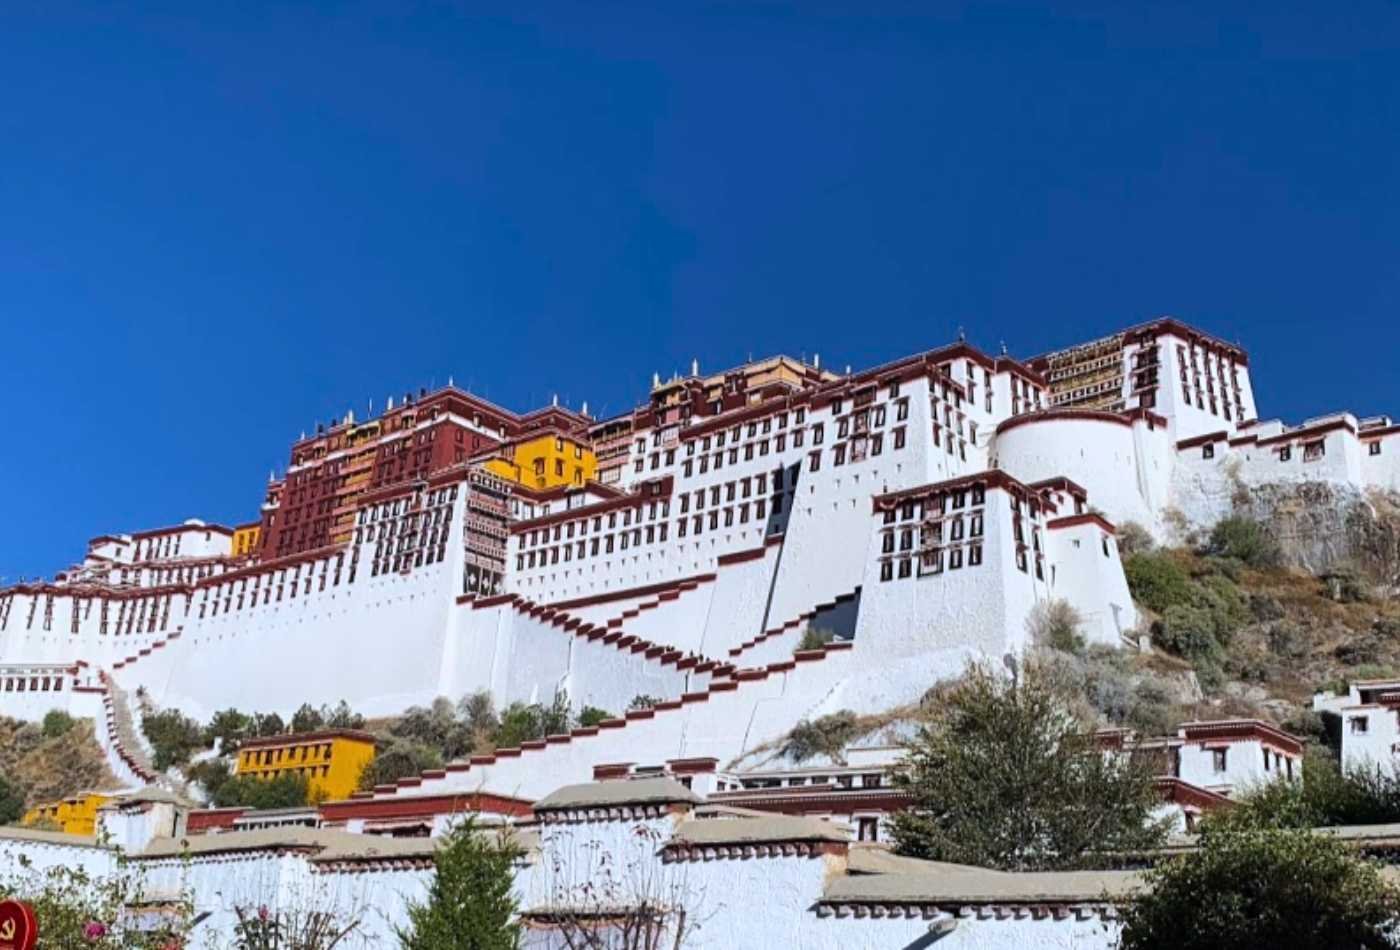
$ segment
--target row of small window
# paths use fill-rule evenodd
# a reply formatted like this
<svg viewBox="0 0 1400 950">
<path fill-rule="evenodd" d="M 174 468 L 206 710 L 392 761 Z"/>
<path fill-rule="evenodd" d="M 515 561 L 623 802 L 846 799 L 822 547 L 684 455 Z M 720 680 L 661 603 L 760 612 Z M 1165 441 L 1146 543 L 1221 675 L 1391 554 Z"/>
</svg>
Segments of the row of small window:
<svg viewBox="0 0 1400 950">
<path fill-rule="evenodd" d="M 705 436 L 700 440 L 700 451 L 708 452 L 713 444 L 717 447 L 724 447 L 727 436 L 731 442 L 737 442 L 746 435 L 750 440 L 761 434 L 767 435 L 775 429 L 781 431 L 788 427 L 788 412 L 784 411 L 762 419 L 734 425 L 731 429 L 717 433 L 715 437 Z M 901 384 L 896 381 L 885 384 L 888 399 L 892 401 L 900 399 Z M 874 387 L 865 392 L 857 394 L 855 400 L 857 407 L 869 403 L 874 397 Z M 795 427 L 804 425 L 807 409 L 800 407 L 793 410 L 793 423 Z M 841 416 L 844 406 L 844 398 L 835 398 L 829 406 L 833 417 Z M 656 431 L 652 437 L 652 447 L 659 447 L 663 440 L 662 431 Z M 646 452 L 646 440 L 637 439 L 635 449 L 639 455 Z M 692 455 L 696 452 L 694 440 L 687 445 L 687 455 Z M 907 400 L 905 400 L 904 412 L 907 413 Z M 877 407 L 882 413 L 884 407 Z"/>
<path fill-rule="evenodd" d="M 1321 460 L 1326 454 L 1325 440 L 1320 439 L 1303 443 L 1303 462 L 1309 462 Z M 1280 462 L 1290 461 L 1292 456 L 1292 445 L 1282 445 L 1277 450 L 1277 455 Z M 1202 459 L 1211 459 L 1215 457 L 1215 443 L 1208 443 L 1202 446 Z M 1369 442 L 1369 454 L 1375 456 L 1382 454 L 1380 441 Z"/>
<path fill-rule="evenodd" d="M 173 535 L 168 535 L 145 542 L 137 542 L 133 556 L 133 560 L 137 561 L 161 559 L 178 555 L 181 547 L 182 535 L 178 533 Z M 209 540 L 209 532 L 205 532 L 205 539 Z"/>
<path fill-rule="evenodd" d="M 138 602 L 142 605 L 139 613 L 134 604 L 128 612 L 126 600 L 121 602 L 122 613 L 116 623 L 117 632 L 129 634 L 142 632 L 153 633 L 167 628 L 169 616 L 169 595 L 164 600 L 164 611 L 157 608 L 155 599 L 143 598 Z M 52 631 L 53 610 L 52 595 L 49 595 L 42 618 L 41 630 Z M 70 618 L 70 633 L 79 634 L 80 613 L 78 605 L 75 601 Z M 31 602 L 26 618 L 25 630 L 32 630 L 36 616 L 38 599 Z M 98 634 L 108 634 L 108 625 L 106 603 L 104 598 Z M 7 630 L 10 612 L 7 604 L 5 609 L 0 615 L 0 631 Z M 149 613 L 144 606 L 149 602 L 151 606 Z M 90 614 L 91 600 L 87 606 Z"/>
<path fill-rule="evenodd" d="M 693 477 L 697 462 L 693 457 L 699 444 L 698 472 L 703 475 L 712 466 L 719 470 L 725 463 L 725 451 L 717 451 L 710 455 L 711 448 L 722 450 L 726 443 L 726 435 L 732 444 L 727 453 L 728 465 L 739 464 L 741 450 L 744 462 L 766 456 L 771 452 L 782 453 L 788 450 L 790 434 L 792 448 L 803 448 L 809 431 L 812 445 L 821 445 L 825 439 L 826 422 L 816 422 L 809 428 L 793 428 L 790 433 L 780 432 L 772 439 L 764 438 L 753 441 L 760 433 L 767 434 L 776 418 L 778 430 L 786 428 L 787 413 L 781 413 L 776 417 L 769 417 L 759 422 L 752 422 L 747 425 L 748 443 L 738 445 L 744 431 L 742 424 L 730 430 L 686 442 L 682 477 Z M 859 419 L 872 418 L 869 427 L 878 428 L 885 424 L 886 406 L 880 405 L 836 419 L 838 438 L 846 438 L 854 424 L 858 428 L 864 425 Z M 676 462 L 676 449 L 672 448 L 662 452 L 653 452 L 648 460 L 653 471 Z M 908 419 L 909 399 L 903 398 L 894 402 L 896 422 Z M 641 473 L 648 461 L 639 455 L 634 464 L 634 472 Z M 841 414 L 842 400 L 836 400 L 831 406 L 834 419 Z M 801 426 L 804 419 L 804 409 L 796 410 L 796 425 Z M 639 440 L 639 453 L 644 450 L 644 440 Z M 659 432 L 653 440 L 659 446 Z M 891 385 L 897 392 L 897 384 Z"/>
<path fill-rule="evenodd" d="M 868 437 L 862 436 L 833 445 L 831 449 L 831 459 L 833 466 L 842 466 L 848 462 L 857 463 L 882 455 L 884 450 L 884 433 L 877 433 Z M 892 442 L 892 451 L 902 450 L 907 445 L 907 431 L 903 426 L 891 430 Z M 818 450 L 808 453 L 808 472 L 816 472 L 821 469 L 823 451 Z"/>
<path fill-rule="evenodd" d="M 325 742 L 312 745 L 302 745 L 285 748 L 244 751 L 240 754 L 240 762 L 241 766 L 270 765 L 293 761 L 304 762 L 309 758 L 313 760 L 318 759 L 329 760 L 332 753 L 332 743 Z"/>
<path fill-rule="evenodd" d="M 357 518 L 357 524 L 363 525 L 384 519 L 393 518 L 412 509 L 412 500 L 408 498 L 401 498 L 360 509 Z M 430 491 L 423 507 L 432 508 L 451 504 L 457 498 L 457 485 Z"/>
<path fill-rule="evenodd" d="M 275 582 L 279 585 L 287 582 L 289 570 L 293 587 L 302 577 L 302 567 L 306 568 L 305 579 L 310 581 L 316 572 L 316 567 L 314 563 L 253 575 L 251 589 L 256 594 L 266 579 L 268 588 Z M 231 581 L 227 581 L 204 588 L 202 592 L 202 601 L 216 600 L 234 593 L 243 593 L 249 590 L 249 577 L 244 577 Z M 331 562 L 328 558 L 319 562 L 321 578 L 325 579 L 331 568 Z M 336 554 L 334 569 L 338 574 L 344 564 L 345 554 Z"/>
<path fill-rule="evenodd" d="M 711 507 L 719 506 L 721 501 L 730 503 L 755 496 L 762 497 L 769 492 L 770 473 L 761 473 L 755 476 L 746 477 L 680 494 L 678 500 L 680 514 L 687 514 L 693 506 L 697 512 L 705 508 L 707 495 Z M 771 473 L 772 491 L 780 496 L 786 484 L 795 488 L 798 476 L 798 466 L 794 465 L 790 469 L 778 468 Z"/>
<path fill-rule="evenodd" d="M 983 560 L 983 546 L 979 542 L 967 545 L 921 551 L 917 556 L 882 559 L 880 563 L 880 581 L 912 577 L 915 562 L 918 566 L 919 577 L 942 573 L 946 570 L 958 570 L 963 568 L 965 563 L 969 567 L 981 565 Z"/>
<path fill-rule="evenodd" d="M 169 583 L 192 583 L 223 572 L 227 568 L 221 562 L 202 565 L 149 571 L 152 586 L 159 586 Z M 134 583 L 140 584 L 146 572 L 139 568 L 123 568 L 119 571 L 119 583 L 124 584 Z"/>
<path fill-rule="evenodd" d="M 960 510 L 970 505 L 976 507 L 985 504 L 986 492 L 985 484 L 973 484 L 969 488 L 938 492 L 921 500 L 909 500 L 900 504 L 898 508 L 892 507 L 883 512 L 883 523 L 887 525 L 895 522 L 897 516 L 900 521 L 907 521 L 922 517 L 926 514 L 945 514 L 949 509 Z M 1032 518 L 1038 513 L 1038 506 L 1032 510 Z"/>
<path fill-rule="evenodd" d="M 775 427 L 781 431 L 788 427 L 788 412 L 782 412 L 759 421 L 747 423 L 747 433 L 749 438 L 753 438 L 760 433 L 768 435 Z M 718 432 L 715 436 L 704 436 L 702 442 L 702 451 L 709 451 L 713 442 L 722 448 L 726 443 L 726 439 L 735 442 L 740 441 L 745 430 L 742 423 L 733 426 L 730 430 Z M 800 426 L 804 424 L 806 416 L 806 408 L 794 409 L 794 426 Z M 645 454 L 647 446 L 645 439 L 636 439 L 635 450 L 637 454 Z M 659 430 L 652 434 L 652 447 L 659 447 L 663 440 L 663 433 Z M 692 441 L 687 446 L 687 454 L 694 454 L 696 442 Z"/>
<path fill-rule="evenodd" d="M 4 682 L 4 692 L 49 691 L 62 691 L 64 687 L 64 681 L 62 677 L 5 677 Z"/>
<path fill-rule="evenodd" d="M 450 518 L 452 508 L 448 506 L 442 506 L 417 513 L 410 513 L 403 517 L 392 519 L 387 518 L 378 523 L 356 528 L 354 536 L 356 543 L 381 540 L 414 533 L 420 528 L 431 529 L 445 525 Z"/>
<path fill-rule="evenodd" d="M 432 564 L 445 560 L 446 546 L 440 543 L 435 547 L 420 548 L 377 557 L 372 562 L 372 576 L 394 572 L 402 573 L 425 564 Z"/>
<path fill-rule="evenodd" d="M 239 770 L 240 774 L 250 775 L 256 778 L 273 778 L 279 775 L 293 773 L 309 778 L 326 777 L 329 772 L 329 765 L 319 766 L 280 767 L 258 770 Z"/>
<path fill-rule="evenodd" d="M 258 593 L 256 587 L 250 594 L 240 593 L 235 597 L 231 594 L 225 594 L 222 598 L 216 597 L 207 604 L 199 604 L 199 617 L 217 616 L 221 609 L 226 613 L 236 610 L 242 610 L 246 605 L 253 608 L 259 606 Z M 274 601 L 281 602 L 286 594 L 292 599 L 297 598 L 299 587 L 303 596 L 311 594 L 313 583 L 317 580 L 309 573 L 302 581 L 294 579 L 288 584 L 277 583 L 275 591 L 271 583 L 262 589 L 262 604 L 266 605 Z M 339 586 L 342 579 L 342 571 L 338 566 L 332 576 L 322 572 L 316 590 L 323 591 L 329 586 Z M 355 583 L 357 562 L 352 559 L 346 583 Z"/>
<path fill-rule="evenodd" d="M 657 524 L 570 543 L 518 553 L 516 557 L 516 570 L 526 570 L 611 554 L 618 550 L 623 551 L 652 544 L 667 542 L 669 537 L 669 521 Z M 775 516 L 784 511 L 784 496 L 780 495 L 720 509 L 712 509 L 708 513 L 679 518 L 676 522 L 676 537 L 701 536 L 707 528 L 711 531 L 767 520 L 770 513 Z"/>
<path fill-rule="evenodd" d="M 556 541 L 588 536 L 591 519 L 592 532 L 596 534 L 606 530 L 613 530 L 620 526 L 625 528 L 648 521 L 669 518 L 670 500 L 661 500 L 613 511 L 559 524 L 544 528 L 534 529 L 521 535 L 521 547 L 526 549 Z"/>
<path fill-rule="evenodd" d="M 926 523 L 919 528 L 919 546 L 923 548 L 944 543 L 946 526 L 946 541 L 962 541 L 965 537 L 980 538 L 984 535 L 984 518 L 978 511 L 966 519 L 956 516 L 944 520 Z M 915 544 L 915 527 L 906 527 L 901 529 L 888 529 L 882 532 L 881 548 L 882 554 L 890 554 L 896 551 L 905 552 L 914 550 Z"/>
</svg>

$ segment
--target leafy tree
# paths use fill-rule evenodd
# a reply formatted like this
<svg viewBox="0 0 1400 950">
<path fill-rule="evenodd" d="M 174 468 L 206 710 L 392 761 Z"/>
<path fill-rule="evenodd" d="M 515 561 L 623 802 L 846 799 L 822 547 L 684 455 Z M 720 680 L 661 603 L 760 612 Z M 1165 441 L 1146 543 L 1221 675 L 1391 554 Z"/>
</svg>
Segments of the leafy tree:
<svg viewBox="0 0 1400 950">
<path fill-rule="evenodd" d="M 1326 749 L 1313 747 L 1305 754 L 1300 782 L 1269 782 L 1248 790 L 1236 797 L 1234 807 L 1214 814 L 1208 819 L 1218 827 L 1240 828 L 1309 828 L 1323 826 L 1386 824 L 1400 821 L 1400 778 L 1378 767 L 1341 770 Z"/>
<path fill-rule="evenodd" d="M 452 828 L 435 854 L 435 874 L 425 902 L 411 902 L 407 908 L 408 926 L 396 931 L 401 946 L 407 950 L 514 950 L 520 945 L 521 931 L 516 919 L 517 905 L 511 893 L 514 865 L 523 853 L 514 843 L 478 828 L 469 815 Z"/>
<path fill-rule="evenodd" d="M 326 728 L 341 729 L 363 729 L 365 724 L 364 716 L 354 712 L 346 701 L 342 699 L 334 708 L 321 707 L 321 714 Z"/>
<path fill-rule="evenodd" d="M 75 719 L 65 711 L 57 709 L 53 709 L 46 714 L 42 722 L 42 732 L 45 739 L 54 738 L 66 734 L 74 725 Z"/>
<path fill-rule="evenodd" d="M 294 713 L 290 723 L 290 732 L 295 733 L 305 733 L 318 731 L 325 728 L 325 719 L 321 712 L 307 703 L 303 703 Z"/>
<path fill-rule="evenodd" d="M 308 804 L 308 783 L 305 777 L 290 771 L 265 779 L 247 775 L 234 775 L 222 782 L 212 796 L 215 805 L 219 807 L 241 806 L 256 809 L 298 807 Z"/>
<path fill-rule="evenodd" d="M 1286 947 L 1298 950 L 1394 947 L 1391 930 L 1400 912 L 1400 895 L 1383 879 L 1380 868 L 1335 838 L 1299 829 L 1214 827 L 1207 821 L 1198 851 L 1163 863 L 1147 872 L 1147 890 L 1122 906 L 1121 950 L 1250 950 L 1261 947 Z"/>
<path fill-rule="evenodd" d="M 394 739 L 367 764 L 359 778 L 359 788 L 368 790 L 379 784 L 391 784 L 401 778 L 420 774 L 423 770 L 442 767 L 443 761 L 441 754 L 431 746 L 405 739 Z"/>
<path fill-rule="evenodd" d="M 255 719 L 231 708 L 216 713 L 204 730 L 204 743 L 212 747 L 216 741 L 220 742 L 220 751 L 225 754 L 235 753 L 243 741 L 251 734 L 255 734 Z"/>
<path fill-rule="evenodd" d="M 154 749 L 153 766 L 162 771 L 172 766 L 187 762 L 191 754 L 203 745 L 203 730 L 198 723 L 174 709 L 168 709 L 145 716 L 142 721 L 142 730 Z"/>
<path fill-rule="evenodd" d="M 1215 556 L 1236 559 L 1254 568 L 1264 568 L 1276 566 L 1281 562 L 1281 552 L 1277 543 L 1260 523 L 1247 518 L 1233 516 L 1223 519 L 1214 526 L 1203 553 Z"/>
<path fill-rule="evenodd" d="M 488 690 L 481 690 L 463 697 L 459 702 L 457 708 L 458 714 L 471 732 L 493 732 L 499 724 L 492 696 Z"/>
<path fill-rule="evenodd" d="M 629 703 L 628 710 L 648 709 L 659 705 L 662 700 L 648 694 L 637 694 Z"/>
<path fill-rule="evenodd" d="M 971 665 L 961 679 L 943 691 L 942 702 L 908 746 L 904 769 L 894 777 L 897 785 L 912 794 L 912 808 L 894 818 L 893 830 L 898 852 L 916 857 L 1016 870 L 1080 867 L 1091 852 L 1139 850 L 1160 843 L 1165 827 L 1148 819 L 1157 802 L 1149 765 L 1132 756 L 1105 756 L 1073 712 L 1077 699 L 1040 660 L 1030 660 L 1019 675 L 1008 676 L 986 665 Z"/>
<path fill-rule="evenodd" d="M 15 782 L 4 775 L 0 775 L 0 825 L 14 823 L 22 817 L 26 810 L 24 790 Z"/>
<path fill-rule="evenodd" d="M 549 735 L 568 732 L 573 724 L 567 694 L 559 693 L 549 707 L 538 704 L 513 703 L 501 713 L 500 724 L 495 737 L 495 744 L 499 747 L 517 747 L 522 741 L 542 739 Z"/>
<path fill-rule="evenodd" d="M 592 727 L 607 719 L 614 718 L 610 712 L 593 706 L 585 706 L 579 716 L 579 725 L 585 727 Z"/>
<path fill-rule="evenodd" d="M 286 724 L 277 713 L 261 714 L 253 714 L 253 721 L 252 725 L 254 737 L 265 737 L 285 734 L 287 730 Z"/>
<path fill-rule="evenodd" d="M 217 798 L 220 788 L 231 778 L 231 769 L 227 760 L 220 758 L 210 758 L 190 766 L 186 771 L 186 775 L 191 781 L 198 782 L 212 799 Z"/>
<path fill-rule="evenodd" d="M 445 697 L 438 697 L 427 707 L 420 706 L 410 707 L 399 721 L 394 724 L 390 731 L 393 736 L 411 741 L 437 750 L 444 759 L 456 758 L 471 751 L 471 738 L 463 723 L 459 720 L 453 703 Z"/>
</svg>

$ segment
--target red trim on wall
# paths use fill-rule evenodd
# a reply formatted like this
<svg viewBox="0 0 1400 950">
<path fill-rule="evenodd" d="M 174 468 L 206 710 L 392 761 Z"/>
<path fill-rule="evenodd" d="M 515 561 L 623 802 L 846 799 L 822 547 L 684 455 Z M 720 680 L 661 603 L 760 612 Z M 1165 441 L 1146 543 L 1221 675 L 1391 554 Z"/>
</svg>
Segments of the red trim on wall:
<svg viewBox="0 0 1400 950">
<path fill-rule="evenodd" d="M 1108 534 L 1116 536 L 1116 527 L 1103 516 L 1095 512 L 1087 512 L 1050 520 L 1047 524 L 1047 530 L 1053 530 L 1064 529 L 1086 524 L 1095 524 Z"/>
</svg>

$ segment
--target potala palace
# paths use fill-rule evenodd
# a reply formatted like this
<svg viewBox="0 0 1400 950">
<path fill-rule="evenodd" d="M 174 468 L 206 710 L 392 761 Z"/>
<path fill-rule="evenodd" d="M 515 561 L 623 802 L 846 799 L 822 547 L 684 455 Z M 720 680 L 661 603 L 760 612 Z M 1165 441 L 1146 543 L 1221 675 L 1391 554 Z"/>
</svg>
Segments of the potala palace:
<svg viewBox="0 0 1400 950">
<path fill-rule="evenodd" d="M 1259 418 L 1245 350 L 1173 319 L 1161 319 L 1029 360 L 984 353 L 962 340 L 869 369 L 840 371 L 779 355 L 718 373 L 653 377 L 645 403 L 607 420 L 555 405 L 518 415 L 453 386 L 391 399 L 377 415 L 325 422 L 292 443 L 286 469 L 268 482 L 256 518 L 229 527 L 192 519 L 174 527 L 100 526 L 81 561 L 51 578 L 0 589 L 0 714 L 35 720 L 54 707 L 95 719 L 113 774 L 138 791 L 101 810 L 112 836 L 164 880 L 181 874 L 289 895 L 299 888 L 418 893 L 431 840 L 367 836 L 396 822 L 469 808 L 507 820 L 532 815 L 531 849 L 578 849 L 588 840 L 703 881 L 702 891 L 764 894 L 764 919 L 718 917 L 696 940 L 703 946 L 914 946 L 941 927 L 952 945 L 1094 946 L 1111 917 L 1102 897 L 1130 885 L 1132 873 L 1017 875 L 949 871 L 943 878 L 866 845 L 859 804 L 754 817 L 751 786 L 730 764 L 809 719 L 840 710 L 876 713 L 913 701 L 974 658 L 1014 656 L 1029 645 L 1028 618 L 1039 603 L 1064 599 L 1080 612 L 1089 641 L 1137 648 L 1141 632 L 1116 545 L 1116 526 L 1135 521 L 1166 543 L 1213 524 L 1261 486 L 1321 483 L 1363 498 L 1369 489 L 1400 490 L 1400 425 L 1341 412 L 1293 425 Z M 203 720 L 224 707 L 278 711 L 341 700 L 374 717 L 487 689 L 499 704 L 554 701 L 615 711 L 618 718 L 464 760 L 322 806 L 312 828 L 296 817 L 254 825 L 236 815 L 182 816 L 122 727 L 134 694 Z M 1242 777 L 1294 776 L 1298 740 L 1257 722 L 1192 723 L 1167 740 L 1178 756 L 1177 801 L 1189 813 Z M 106 846 L 17 831 L 0 850 L 97 867 L 113 859 Z M 871 749 L 869 762 L 827 767 L 844 788 L 879 798 L 889 755 Z M 528 907 L 556 885 L 539 865 L 517 883 Z M 853 833 L 799 813 L 844 816 Z M 798 649 L 809 630 L 823 633 L 824 646 Z M 224 834 L 195 835 L 197 820 Z M 627 711 L 638 695 L 660 702 Z"/>
</svg>

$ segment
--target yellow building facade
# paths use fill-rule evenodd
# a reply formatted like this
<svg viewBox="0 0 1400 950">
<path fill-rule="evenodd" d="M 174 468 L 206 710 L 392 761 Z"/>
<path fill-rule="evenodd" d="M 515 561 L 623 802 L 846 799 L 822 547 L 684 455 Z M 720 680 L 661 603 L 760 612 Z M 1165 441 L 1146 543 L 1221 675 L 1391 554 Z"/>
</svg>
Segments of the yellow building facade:
<svg viewBox="0 0 1400 950">
<path fill-rule="evenodd" d="M 55 802 L 40 804 L 29 810 L 21 819 L 24 826 L 49 825 L 65 833 L 89 836 L 95 835 L 97 811 L 103 805 L 112 800 L 113 794 L 94 792 L 82 792 Z"/>
<path fill-rule="evenodd" d="M 301 775 L 308 782 L 308 797 L 312 802 L 345 799 L 356 790 L 362 771 L 375 758 L 375 738 L 368 733 L 352 730 L 329 730 L 318 732 L 280 735 L 249 740 L 239 748 L 234 774 L 270 779 L 289 773 Z"/>
<path fill-rule="evenodd" d="M 502 445 L 497 451 L 499 455 L 486 463 L 485 468 L 494 475 L 532 489 L 550 489 L 560 487 L 580 487 L 597 478 L 597 459 L 592 447 L 585 442 L 558 432 L 549 432 Z"/>
<path fill-rule="evenodd" d="M 260 535 L 260 526 L 257 522 L 247 525 L 235 527 L 232 539 L 232 555 L 236 557 L 248 556 L 256 553 L 258 547 Z"/>
</svg>

